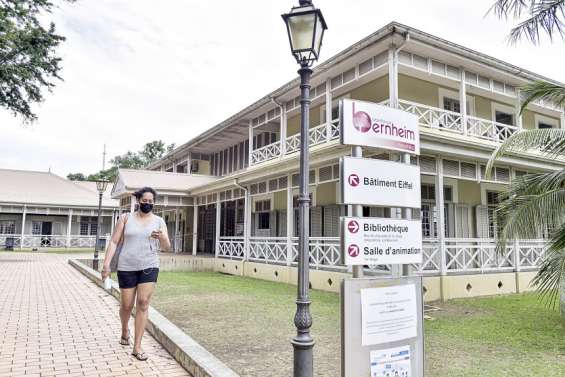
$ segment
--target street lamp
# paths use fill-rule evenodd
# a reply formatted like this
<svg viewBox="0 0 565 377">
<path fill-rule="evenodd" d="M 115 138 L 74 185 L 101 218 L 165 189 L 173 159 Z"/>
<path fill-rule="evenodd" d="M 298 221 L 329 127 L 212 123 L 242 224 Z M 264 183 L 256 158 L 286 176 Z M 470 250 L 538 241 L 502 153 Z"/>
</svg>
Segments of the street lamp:
<svg viewBox="0 0 565 377">
<path fill-rule="evenodd" d="M 107 188 L 109 181 L 105 179 L 101 179 L 96 181 L 96 187 L 99 194 L 98 212 L 97 221 L 96 237 L 94 254 L 93 267 L 96 270 L 98 270 L 99 246 L 100 239 L 101 219 L 101 214 L 102 198 Z"/>
<path fill-rule="evenodd" d="M 313 351 L 314 341 L 310 334 L 312 319 L 310 312 L 309 281 L 309 210 L 310 206 L 309 187 L 309 122 L 311 66 L 319 57 L 324 32 L 327 26 L 320 10 L 315 8 L 311 1 L 299 0 L 299 7 L 293 7 L 289 13 L 281 15 L 286 25 L 292 53 L 300 66 L 299 73 L 301 80 L 300 88 L 301 94 L 300 166 L 299 193 L 299 254 L 298 269 L 297 308 L 294 321 L 298 334 L 291 340 L 294 348 L 294 377 L 313 377 Z"/>
</svg>

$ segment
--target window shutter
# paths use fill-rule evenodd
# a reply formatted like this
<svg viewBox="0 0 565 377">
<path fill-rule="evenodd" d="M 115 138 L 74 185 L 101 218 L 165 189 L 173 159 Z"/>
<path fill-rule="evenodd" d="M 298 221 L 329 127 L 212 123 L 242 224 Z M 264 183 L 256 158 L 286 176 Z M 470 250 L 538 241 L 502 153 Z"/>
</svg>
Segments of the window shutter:
<svg viewBox="0 0 565 377">
<path fill-rule="evenodd" d="M 275 211 L 270 211 L 269 214 L 269 219 L 270 235 L 271 237 L 275 237 L 278 235 L 276 234 L 277 228 L 276 224 L 277 218 L 277 212 Z"/>
<path fill-rule="evenodd" d="M 336 206 L 328 206 L 324 207 L 324 232 L 323 237 L 335 237 L 339 236 L 339 206 L 335 205 Z"/>
<path fill-rule="evenodd" d="M 312 207 L 311 212 L 311 233 L 312 237 L 321 237 L 322 235 L 322 226 L 321 228 L 322 220 L 322 208 L 320 207 Z"/>
<path fill-rule="evenodd" d="M 286 237 L 287 229 L 287 214 L 286 216 L 287 211 L 285 210 L 281 210 L 277 212 L 278 214 L 278 220 L 277 220 L 279 232 L 278 237 Z"/>
<path fill-rule="evenodd" d="M 469 221 L 469 207 L 466 205 L 456 205 L 455 209 L 456 221 L 456 230 L 455 237 L 460 238 L 471 238 L 471 225 Z"/>
<path fill-rule="evenodd" d="M 476 222 L 477 238 L 488 238 L 488 210 L 487 206 L 482 205 L 477 205 L 475 208 Z"/>
</svg>

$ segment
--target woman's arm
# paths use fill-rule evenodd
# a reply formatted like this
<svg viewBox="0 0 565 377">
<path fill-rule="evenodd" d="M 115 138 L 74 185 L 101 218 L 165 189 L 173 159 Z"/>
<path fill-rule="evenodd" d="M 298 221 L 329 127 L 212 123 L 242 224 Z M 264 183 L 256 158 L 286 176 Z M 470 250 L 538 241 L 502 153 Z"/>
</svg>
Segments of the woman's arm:
<svg viewBox="0 0 565 377">
<path fill-rule="evenodd" d="M 164 221 L 161 223 L 160 232 L 161 232 L 159 238 L 160 243 L 162 252 L 163 251 L 171 251 L 171 243 L 168 234 L 166 223 Z"/>
<path fill-rule="evenodd" d="M 125 226 L 125 219 L 128 214 L 124 214 L 124 215 L 120 217 L 108 244 L 105 255 L 102 272 L 102 278 L 103 280 L 110 275 L 110 263 L 115 252 L 118 244 L 123 235 L 124 230 Z"/>
</svg>

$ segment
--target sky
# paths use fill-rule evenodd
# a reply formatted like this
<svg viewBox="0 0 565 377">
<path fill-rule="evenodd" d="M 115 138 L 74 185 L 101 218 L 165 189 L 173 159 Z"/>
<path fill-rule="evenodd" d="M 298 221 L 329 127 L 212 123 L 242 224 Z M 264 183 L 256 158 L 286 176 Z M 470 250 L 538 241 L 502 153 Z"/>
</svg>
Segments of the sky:
<svg viewBox="0 0 565 377">
<path fill-rule="evenodd" d="M 0 107 L 0 168 L 51 171 L 64 177 L 71 172 L 93 173 L 101 169 L 104 143 L 107 147 L 107 160 L 116 155 L 138 150 L 148 141 L 159 140 L 180 145 L 239 111 L 296 76 L 297 65 L 290 53 L 285 27 L 280 15 L 289 11 L 299 1 L 281 0 L 214 1 L 174 0 L 159 1 L 139 0 L 79 0 L 73 4 L 60 3 L 51 16 L 59 33 L 67 38 L 58 52 L 63 59 L 61 75 L 64 79 L 37 109 L 38 121 L 27 126 Z M 321 62 L 394 20 L 565 83 L 565 72 L 562 68 L 563 41 L 544 41 L 539 47 L 524 41 L 514 46 L 508 44 L 506 38 L 514 20 L 502 21 L 486 13 L 495 0 L 456 1 L 452 0 L 394 0 L 315 0 L 314 4 L 322 10 L 329 27 L 324 39 Z"/>
</svg>

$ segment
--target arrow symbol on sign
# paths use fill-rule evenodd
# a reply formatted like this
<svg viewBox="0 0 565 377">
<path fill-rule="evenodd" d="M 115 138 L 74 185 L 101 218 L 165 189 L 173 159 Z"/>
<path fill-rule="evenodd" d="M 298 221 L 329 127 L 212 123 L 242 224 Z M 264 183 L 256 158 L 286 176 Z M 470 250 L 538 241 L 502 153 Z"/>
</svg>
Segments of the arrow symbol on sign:
<svg viewBox="0 0 565 377">
<path fill-rule="evenodd" d="M 357 245 L 353 244 L 349 246 L 348 247 L 348 253 L 350 257 L 357 257 L 359 254 L 359 248 Z"/>
<path fill-rule="evenodd" d="M 360 180 L 358 175 L 353 173 L 354 174 L 350 174 L 348 178 L 348 181 L 351 186 L 355 187 L 359 185 Z"/>
<path fill-rule="evenodd" d="M 352 233 L 357 233 L 359 229 L 359 225 L 357 221 L 353 220 L 351 220 L 348 224 L 348 230 Z"/>
</svg>

